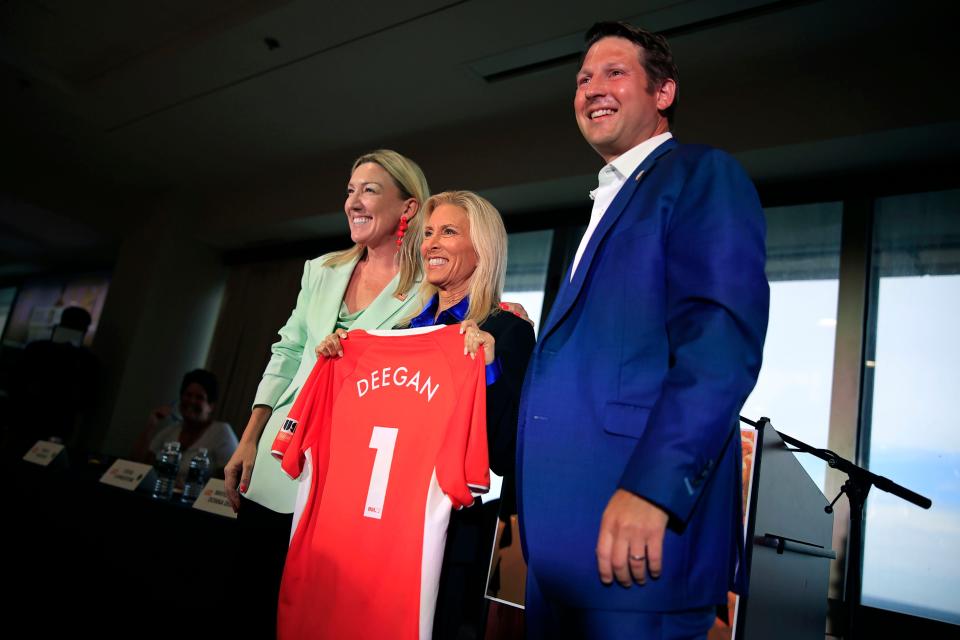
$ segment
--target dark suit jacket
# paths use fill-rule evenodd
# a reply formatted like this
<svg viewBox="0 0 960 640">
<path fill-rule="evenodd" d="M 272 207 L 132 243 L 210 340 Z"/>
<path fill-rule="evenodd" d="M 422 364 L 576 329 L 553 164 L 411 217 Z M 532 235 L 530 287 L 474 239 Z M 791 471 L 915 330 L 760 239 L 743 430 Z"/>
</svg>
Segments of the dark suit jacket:
<svg viewBox="0 0 960 640">
<path fill-rule="evenodd" d="M 668 141 L 656 149 L 631 175 L 608 208 L 587 247 L 572 282 L 567 272 L 529 364 L 520 411 L 517 477 L 521 536 L 529 566 L 545 596 L 563 605 L 598 609 L 669 611 L 724 603 L 742 552 L 738 412 L 755 383 L 759 371 L 767 320 L 769 292 L 765 274 L 765 222 L 755 189 L 736 161 L 720 150 Z M 595 551 L 602 512 L 616 489 L 624 488 L 662 507 L 672 519 L 664 539 L 663 576 L 641 588 L 606 587 L 599 580 Z"/>
<path fill-rule="evenodd" d="M 488 567 L 495 534 L 498 513 L 515 513 L 515 484 L 514 480 L 517 419 L 522 383 L 535 340 L 532 325 L 508 312 L 499 312 L 486 320 L 479 328 L 490 333 L 496 341 L 495 352 L 503 370 L 497 381 L 487 387 L 487 426 L 488 448 L 491 470 L 504 477 L 500 501 L 484 504 L 478 499 L 473 507 L 451 513 L 434 623 L 434 638 L 442 640 L 464 637 L 482 637 L 485 608 L 484 597 Z"/>
</svg>

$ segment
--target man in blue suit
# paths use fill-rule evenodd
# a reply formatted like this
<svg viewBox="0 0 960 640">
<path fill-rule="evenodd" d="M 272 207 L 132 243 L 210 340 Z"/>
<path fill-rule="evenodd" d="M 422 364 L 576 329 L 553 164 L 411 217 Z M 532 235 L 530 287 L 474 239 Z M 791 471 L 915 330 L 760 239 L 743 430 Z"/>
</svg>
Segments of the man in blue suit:
<svg viewBox="0 0 960 640">
<path fill-rule="evenodd" d="M 518 453 L 519 516 L 528 569 L 526 618 L 529 637 L 652 638 L 704 638 L 735 579 L 743 547 L 738 414 L 759 373 L 768 313 L 769 291 L 765 275 L 765 222 L 755 189 L 739 165 L 728 155 L 710 147 L 677 144 L 668 127 L 677 98 L 678 73 L 664 38 L 622 23 L 599 23 L 589 30 L 574 101 L 576 120 L 584 137 L 608 164 L 600 171 L 590 222 L 542 331 L 527 373 L 520 413 Z"/>
</svg>

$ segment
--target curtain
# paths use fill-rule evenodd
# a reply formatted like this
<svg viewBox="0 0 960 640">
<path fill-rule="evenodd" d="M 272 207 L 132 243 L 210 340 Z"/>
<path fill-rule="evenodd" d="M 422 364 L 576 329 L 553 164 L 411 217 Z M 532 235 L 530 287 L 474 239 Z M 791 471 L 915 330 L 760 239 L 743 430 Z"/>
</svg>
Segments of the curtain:
<svg viewBox="0 0 960 640">
<path fill-rule="evenodd" d="M 221 309 L 208 357 L 207 367 L 219 377 L 221 393 L 217 412 L 221 420 L 229 422 L 238 433 L 242 433 L 247 421 L 258 384 L 270 356 L 270 346 L 278 339 L 277 332 L 287 320 L 296 302 L 305 259 L 299 257 L 279 261 L 237 265 L 231 268 Z"/>
</svg>

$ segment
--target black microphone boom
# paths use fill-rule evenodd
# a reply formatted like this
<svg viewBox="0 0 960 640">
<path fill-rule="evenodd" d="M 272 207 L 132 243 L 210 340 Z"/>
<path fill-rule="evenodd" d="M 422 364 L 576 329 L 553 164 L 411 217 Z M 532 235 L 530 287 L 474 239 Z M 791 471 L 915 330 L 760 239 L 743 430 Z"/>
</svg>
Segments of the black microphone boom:
<svg viewBox="0 0 960 640">
<path fill-rule="evenodd" d="M 885 477 L 875 474 L 827 449 L 816 448 L 777 430 L 781 439 L 798 451 L 810 454 L 827 462 L 829 466 L 846 474 L 847 478 L 834 500 L 824 508 L 827 513 L 833 513 L 833 506 L 843 494 L 847 495 L 850 506 L 850 524 L 846 558 L 844 589 L 844 599 L 846 638 L 856 638 L 856 617 L 861 597 L 861 572 L 865 501 L 872 485 L 924 509 L 928 509 L 933 505 L 931 500 L 904 487 Z M 740 415 L 740 421 L 756 428 L 772 425 L 768 418 L 762 417 L 758 423 Z"/>
</svg>

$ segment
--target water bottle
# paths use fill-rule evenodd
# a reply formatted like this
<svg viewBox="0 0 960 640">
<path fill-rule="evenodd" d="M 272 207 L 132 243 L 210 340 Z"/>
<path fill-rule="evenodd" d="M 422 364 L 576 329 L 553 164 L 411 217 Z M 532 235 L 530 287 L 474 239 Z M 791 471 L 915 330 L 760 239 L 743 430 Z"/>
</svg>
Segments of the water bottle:
<svg viewBox="0 0 960 640">
<path fill-rule="evenodd" d="M 181 460 L 180 441 L 165 442 L 162 452 L 157 458 L 156 465 L 157 478 L 152 496 L 154 498 L 164 500 L 171 500 L 177 475 Z"/>
<path fill-rule="evenodd" d="M 207 448 L 200 448 L 196 454 L 191 459 L 181 500 L 185 503 L 192 504 L 198 497 L 209 479 L 210 471 L 210 460 Z"/>
</svg>

